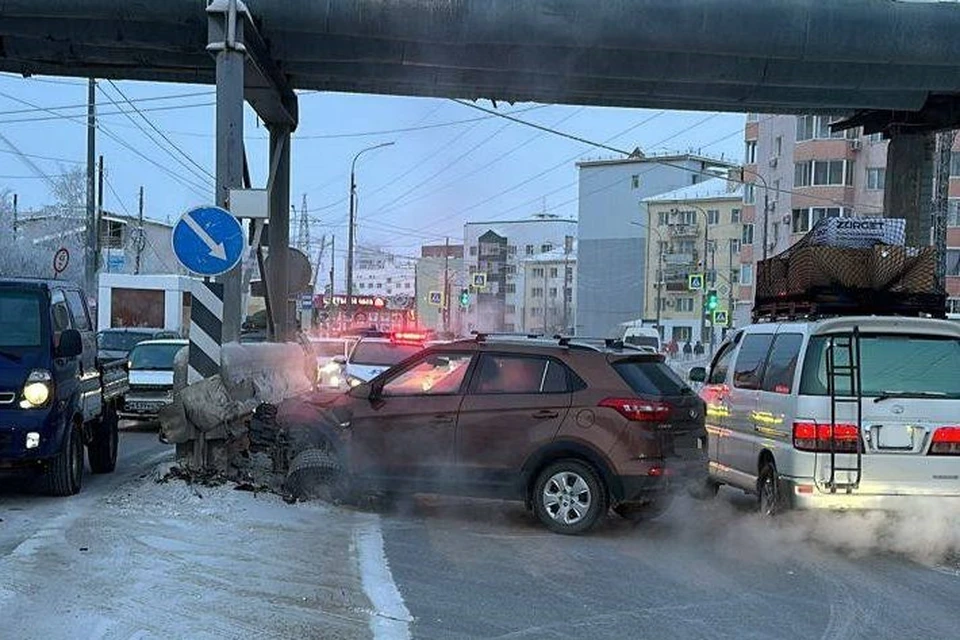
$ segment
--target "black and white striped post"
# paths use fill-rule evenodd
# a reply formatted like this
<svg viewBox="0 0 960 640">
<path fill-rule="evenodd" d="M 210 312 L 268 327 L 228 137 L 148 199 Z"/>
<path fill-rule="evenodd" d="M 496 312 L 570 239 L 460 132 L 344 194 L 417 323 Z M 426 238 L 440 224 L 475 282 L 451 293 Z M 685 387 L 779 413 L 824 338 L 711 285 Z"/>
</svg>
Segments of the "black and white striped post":
<svg viewBox="0 0 960 640">
<path fill-rule="evenodd" d="M 205 281 L 196 281 L 192 287 L 191 298 L 189 344 L 188 385 L 220 374 L 223 330 L 224 296 L 224 284 Z"/>
</svg>

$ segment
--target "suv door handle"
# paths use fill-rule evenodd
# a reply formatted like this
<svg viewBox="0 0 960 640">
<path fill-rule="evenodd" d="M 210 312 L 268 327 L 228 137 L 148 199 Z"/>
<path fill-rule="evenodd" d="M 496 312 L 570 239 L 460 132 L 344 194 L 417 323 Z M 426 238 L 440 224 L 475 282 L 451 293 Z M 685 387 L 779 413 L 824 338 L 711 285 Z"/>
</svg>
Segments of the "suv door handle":
<svg viewBox="0 0 960 640">
<path fill-rule="evenodd" d="M 560 415 L 558 412 L 549 410 L 540 410 L 533 414 L 534 419 L 549 419 L 556 418 Z"/>
<path fill-rule="evenodd" d="M 447 414 L 438 414 L 433 417 L 432 422 L 434 424 L 449 424 L 454 422 L 454 418 Z"/>
</svg>

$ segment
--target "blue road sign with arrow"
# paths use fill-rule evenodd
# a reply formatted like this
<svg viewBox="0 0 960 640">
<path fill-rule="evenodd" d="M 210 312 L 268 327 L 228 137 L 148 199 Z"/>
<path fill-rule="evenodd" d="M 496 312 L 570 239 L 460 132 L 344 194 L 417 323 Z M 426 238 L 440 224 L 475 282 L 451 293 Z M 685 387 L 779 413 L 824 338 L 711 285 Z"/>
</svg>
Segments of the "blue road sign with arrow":
<svg viewBox="0 0 960 640">
<path fill-rule="evenodd" d="M 218 276 L 234 268 L 241 259 L 246 243 L 242 227 L 239 221 L 225 209 L 209 206 L 192 209 L 183 215 L 173 229 L 172 240 L 174 253 L 184 268 L 198 275 L 205 276 Z"/>
</svg>

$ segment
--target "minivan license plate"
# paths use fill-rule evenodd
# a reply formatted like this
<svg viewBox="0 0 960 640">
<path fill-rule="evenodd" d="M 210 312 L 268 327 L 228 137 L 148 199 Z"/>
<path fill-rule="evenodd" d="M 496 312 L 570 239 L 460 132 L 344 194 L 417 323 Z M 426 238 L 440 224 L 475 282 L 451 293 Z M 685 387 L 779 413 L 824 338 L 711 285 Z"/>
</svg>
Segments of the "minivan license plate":
<svg viewBox="0 0 960 640">
<path fill-rule="evenodd" d="M 878 430 L 878 447 L 881 449 L 891 449 L 908 450 L 913 448 L 913 427 L 905 425 L 887 425 L 881 426 Z"/>
</svg>

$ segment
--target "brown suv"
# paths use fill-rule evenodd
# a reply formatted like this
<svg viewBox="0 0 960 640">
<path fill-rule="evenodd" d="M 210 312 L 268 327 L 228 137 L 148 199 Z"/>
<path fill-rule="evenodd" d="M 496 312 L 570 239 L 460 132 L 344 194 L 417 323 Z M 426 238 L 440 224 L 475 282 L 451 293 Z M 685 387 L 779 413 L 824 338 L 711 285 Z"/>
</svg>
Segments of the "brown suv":
<svg viewBox="0 0 960 640">
<path fill-rule="evenodd" d="M 279 414 L 280 426 L 310 423 L 312 445 L 291 467 L 292 471 L 308 463 L 333 465 L 354 491 L 394 494 L 417 492 L 458 494 L 523 500 L 547 527 L 559 533 L 580 533 L 592 527 L 612 506 L 617 513 L 631 519 L 655 517 L 668 506 L 672 489 L 683 482 L 700 482 L 706 475 L 704 403 L 663 361 L 663 356 L 610 341 L 592 344 L 574 339 L 532 340 L 479 335 L 475 338 L 431 347 L 337 398 L 284 405 Z"/>
</svg>

